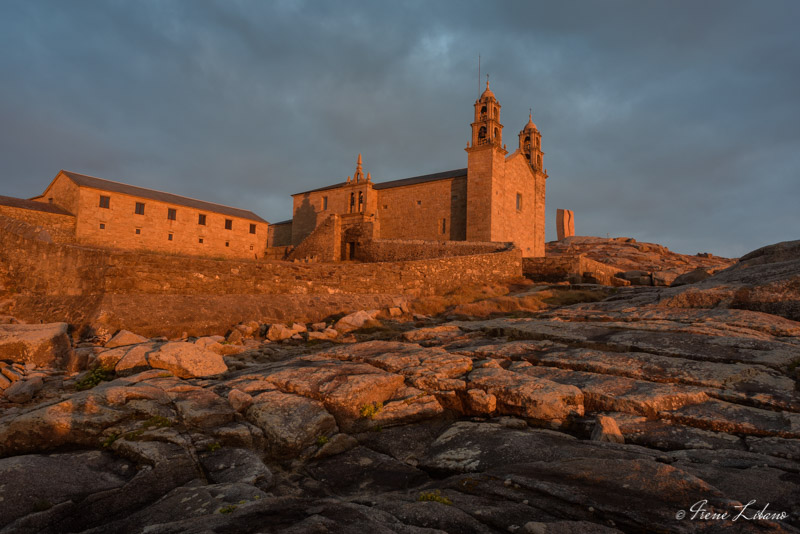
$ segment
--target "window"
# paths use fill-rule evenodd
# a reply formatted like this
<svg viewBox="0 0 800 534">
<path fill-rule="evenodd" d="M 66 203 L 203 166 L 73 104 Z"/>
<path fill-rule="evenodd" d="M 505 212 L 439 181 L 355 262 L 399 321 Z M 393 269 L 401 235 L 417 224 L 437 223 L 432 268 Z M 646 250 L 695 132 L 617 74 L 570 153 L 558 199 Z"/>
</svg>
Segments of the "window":
<svg viewBox="0 0 800 534">
<path fill-rule="evenodd" d="M 421 200 L 417 200 L 417 205 L 421 205 Z"/>
<path fill-rule="evenodd" d="M 324 196 L 322 202 L 322 208 L 323 210 L 327 210 L 328 208 L 328 197 L 326 196 Z"/>
<path fill-rule="evenodd" d="M 256 224 L 250 224 L 249 234 L 256 234 Z"/>
<path fill-rule="evenodd" d="M 199 238 L 198 242 L 201 244 L 205 243 L 204 242 L 204 238 L 200 237 L 202 238 Z"/>
<path fill-rule="evenodd" d="M 226 247 L 229 247 L 229 241 L 226 241 L 225 244 Z"/>
<path fill-rule="evenodd" d="M 141 233 L 141 228 L 136 228 L 135 230 L 135 234 L 138 235 L 142 234 Z"/>
<path fill-rule="evenodd" d="M 226 219 L 225 222 L 225 229 L 230 230 L 232 229 L 232 220 L 230 219 Z"/>
<path fill-rule="evenodd" d="M 111 197 L 102 195 L 100 196 L 99 207 L 102 208 L 109 209 L 110 207 L 110 198 Z"/>
<path fill-rule="evenodd" d="M 99 226 L 100 229 L 105 229 L 105 223 L 100 223 Z"/>
<path fill-rule="evenodd" d="M 173 240 L 173 235 L 174 234 L 170 233 L 168 235 L 168 240 L 171 241 Z"/>
<path fill-rule="evenodd" d="M 363 192 L 359 191 L 358 196 L 358 213 L 363 212 L 363 205 L 364 201 Z"/>
<path fill-rule="evenodd" d="M 172 208 L 169 208 L 168 211 L 168 215 L 167 219 L 170 220 L 176 220 L 176 209 Z"/>
<path fill-rule="evenodd" d="M 199 214 L 198 219 L 198 225 L 206 225 L 206 215 L 204 214 Z"/>
<path fill-rule="evenodd" d="M 386 204 L 384 204 L 383 207 L 383 209 L 388 209 L 388 205 Z"/>
<path fill-rule="evenodd" d="M 518 193 L 517 192 L 516 199 L 516 208 L 519 212 L 520 211 L 522 210 L 522 194 Z"/>
<path fill-rule="evenodd" d="M 441 233 L 444 234 L 446 233 L 446 220 L 444 217 L 441 222 Z"/>
<path fill-rule="evenodd" d="M 53 204 L 54 200 L 51 196 L 49 199 L 48 197 L 48 200 L 49 204 Z"/>
<path fill-rule="evenodd" d="M 254 245 L 252 244 L 250 244 L 250 249 L 251 251 L 254 250 Z"/>
<path fill-rule="evenodd" d="M 145 204 L 140 202 L 136 202 L 135 205 L 135 214 L 142 215 L 144 215 L 144 212 Z"/>
</svg>

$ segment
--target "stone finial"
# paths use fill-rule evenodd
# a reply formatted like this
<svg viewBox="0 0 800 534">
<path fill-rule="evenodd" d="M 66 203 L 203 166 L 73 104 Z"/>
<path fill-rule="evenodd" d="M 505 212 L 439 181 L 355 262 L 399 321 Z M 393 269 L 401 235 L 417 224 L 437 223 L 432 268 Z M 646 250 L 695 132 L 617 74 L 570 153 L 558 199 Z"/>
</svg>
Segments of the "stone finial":
<svg viewBox="0 0 800 534">
<path fill-rule="evenodd" d="M 359 153 L 357 161 L 357 166 L 356 171 L 354 176 L 354 180 L 357 184 L 358 183 L 365 178 L 364 177 L 362 166 L 362 157 L 360 153 Z"/>
<path fill-rule="evenodd" d="M 574 213 L 570 210 L 558 209 L 556 222 L 557 230 L 557 236 L 559 241 L 575 235 L 574 224 Z"/>
<path fill-rule="evenodd" d="M 368 172 L 367 175 L 366 180 L 367 182 L 371 182 L 371 173 Z"/>
<path fill-rule="evenodd" d="M 346 182 L 346 183 L 350 184 L 348 183 L 351 183 L 351 177 L 348 175 Z"/>
</svg>

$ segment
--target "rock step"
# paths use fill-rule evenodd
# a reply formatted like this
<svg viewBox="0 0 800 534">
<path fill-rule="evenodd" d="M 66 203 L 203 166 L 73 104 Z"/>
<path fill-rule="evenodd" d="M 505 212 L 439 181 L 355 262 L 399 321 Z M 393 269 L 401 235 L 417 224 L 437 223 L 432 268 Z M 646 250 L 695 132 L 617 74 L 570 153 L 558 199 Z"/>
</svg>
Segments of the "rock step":
<svg viewBox="0 0 800 534">
<path fill-rule="evenodd" d="M 553 344 L 544 342 L 515 341 L 503 344 L 495 344 L 472 350 L 458 350 L 459 353 L 516 361 L 526 361 L 534 365 L 617 376 L 662 383 L 704 387 L 708 395 L 732 402 L 768 409 L 800 412 L 800 401 L 795 388 L 795 381 L 776 370 L 762 365 L 730 364 L 700 361 L 641 352 L 622 353 L 580 348 L 560 350 Z"/>
<path fill-rule="evenodd" d="M 726 433 L 759 436 L 772 436 L 786 438 L 800 438 L 800 414 L 785 412 L 777 412 L 744 406 L 714 399 L 711 399 L 703 403 L 684 406 L 676 409 L 659 412 L 659 417 L 681 424 L 688 425 L 703 429 Z"/>
</svg>

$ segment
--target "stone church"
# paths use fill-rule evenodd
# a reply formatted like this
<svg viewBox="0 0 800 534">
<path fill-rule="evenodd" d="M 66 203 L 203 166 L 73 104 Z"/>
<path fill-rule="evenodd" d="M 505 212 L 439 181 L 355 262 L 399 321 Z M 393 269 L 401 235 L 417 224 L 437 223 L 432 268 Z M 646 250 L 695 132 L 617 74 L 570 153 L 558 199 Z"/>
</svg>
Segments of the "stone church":
<svg viewBox="0 0 800 534">
<path fill-rule="evenodd" d="M 269 225 L 267 251 L 286 247 L 289 259 L 314 258 L 323 261 L 359 259 L 358 248 L 360 242 L 378 240 L 420 240 L 434 242 L 511 242 L 522 251 L 524 257 L 544 257 L 545 231 L 545 198 L 547 173 L 543 166 L 541 135 L 531 116 L 518 135 L 518 147 L 509 155 L 503 140 L 503 126 L 500 121 L 501 106 L 491 89 L 487 80 L 486 88 L 474 105 L 474 119 L 471 125 L 471 140 L 467 146 L 467 168 L 385 182 L 373 182 L 370 173 L 364 173 L 361 154 L 358 158 L 355 174 L 344 182 L 293 195 L 293 216 L 291 220 Z"/>
</svg>

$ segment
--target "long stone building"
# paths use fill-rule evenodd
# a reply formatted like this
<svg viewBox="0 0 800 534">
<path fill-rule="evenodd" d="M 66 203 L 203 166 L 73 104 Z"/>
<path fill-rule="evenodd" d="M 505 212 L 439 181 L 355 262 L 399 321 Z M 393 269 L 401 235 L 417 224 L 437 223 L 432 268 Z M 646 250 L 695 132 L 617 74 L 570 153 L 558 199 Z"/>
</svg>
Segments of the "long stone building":
<svg viewBox="0 0 800 534">
<path fill-rule="evenodd" d="M 517 150 L 509 154 L 503 142 L 503 126 L 500 121 L 500 104 L 486 82 L 486 89 L 475 103 L 471 140 L 467 147 L 467 167 L 459 169 L 375 184 L 368 172 L 365 177 L 360 154 L 354 176 L 342 182 L 293 195 L 293 216 L 291 220 L 270 225 L 268 247 L 294 247 L 289 258 L 315 257 L 323 262 L 359 258 L 357 247 L 365 240 L 404 240 L 494 242 L 513 242 L 525 257 L 544 256 L 545 230 L 545 200 L 547 172 L 544 168 L 540 133 L 531 117 L 519 133 Z"/>
<path fill-rule="evenodd" d="M 245 210 L 62 170 L 56 176 L 42 194 L 29 200 L 0 197 L 0 214 L 45 227 L 57 241 L 128 250 L 147 250 L 178 254 L 261 259 L 265 250 L 268 222 L 252 212 Z"/>
</svg>

